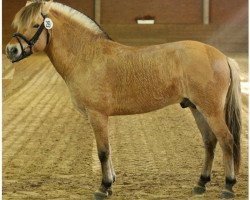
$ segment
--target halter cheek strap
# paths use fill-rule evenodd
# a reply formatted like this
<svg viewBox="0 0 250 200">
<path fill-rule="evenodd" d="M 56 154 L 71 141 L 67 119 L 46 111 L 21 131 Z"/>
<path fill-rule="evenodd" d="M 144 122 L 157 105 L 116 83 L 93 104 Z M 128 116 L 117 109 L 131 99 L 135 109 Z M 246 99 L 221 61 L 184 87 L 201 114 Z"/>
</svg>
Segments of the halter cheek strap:
<svg viewBox="0 0 250 200">
<path fill-rule="evenodd" d="M 12 61 L 12 63 L 19 61 L 33 54 L 32 49 L 32 48 L 35 44 L 39 38 L 41 34 L 45 27 L 44 25 L 44 21 L 47 16 L 47 15 L 42 14 L 43 20 L 42 24 L 39 27 L 37 31 L 31 39 L 29 40 L 23 35 L 20 33 L 14 33 L 13 37 L 15 37 L 20 45 L 22 51 L 20 55 L 16 60 Z M 27 47 L 29 48 L 29 51 L 25 51 L 25 49 L 22 44 L 21 39 L 27 43 Z M 46 46 L 49 42 L 49 38 L 50 36 L 48 30 L 48 29 L 46 29 L 47 31 L 47 37 Z"/>
</svg>

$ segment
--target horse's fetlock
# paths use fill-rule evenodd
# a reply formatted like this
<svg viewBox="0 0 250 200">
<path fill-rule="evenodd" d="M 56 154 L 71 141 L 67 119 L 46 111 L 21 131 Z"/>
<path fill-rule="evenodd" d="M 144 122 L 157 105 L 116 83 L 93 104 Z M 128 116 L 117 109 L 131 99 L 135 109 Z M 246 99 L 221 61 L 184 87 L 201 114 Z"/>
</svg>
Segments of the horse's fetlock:
<svg viewBox="0 0 250 200">
<path fill-rule="evenodd" d="M 114 180 L 104 180 L 106 181 L 102 180 L 102 186 L 104 186 L 107 190 L 107 188 L 111 188 L 113 181 Z"/>
<path fill-rule="evenodd" d="M 205 187 L 206 183 L 210 182 L 211 180 L 210 176 L 207 176 L 201 175 L 198 183 L 199 186 Z"/>
<path fill-rule="evenodd" d="M 235 178 L 227 177 L 226 177 L 225 181 L 227 186 L 231 186 L 231 187 L 235 185 L 236 183 L 236 179 Z"/>
</svg>

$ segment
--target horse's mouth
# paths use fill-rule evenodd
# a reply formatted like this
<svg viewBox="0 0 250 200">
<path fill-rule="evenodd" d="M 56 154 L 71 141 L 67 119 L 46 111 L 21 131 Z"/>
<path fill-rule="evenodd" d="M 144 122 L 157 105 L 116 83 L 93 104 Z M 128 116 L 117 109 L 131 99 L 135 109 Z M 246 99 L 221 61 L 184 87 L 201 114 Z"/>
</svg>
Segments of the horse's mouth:
<svg viewBox="0 0 250 200">
<path fill-rule="evenodd" d="M 22 55 L 16 56 L 14 56 L 14 57 L 7 54 L 8 55 L 6 55 L 9 60 L 13 63 L 20 61 L 22 58 L 23 60 Z"/>
<path fill-rule="evenodd" d="M 18 57 L 14 57 L 14 58 L 10 56 L 8 54 L 6 55 L 9 60 L 13 63 L 18 61 Z"/>
<path fill-rule="evenodd" d="M 13 63 L 17 62 L 31 55 L 30 53 L 25 53 L 27 54 L 21 54 L 17 56 L 11 56 L 7 54 L 7 58 Z"/>
<path fill-rule="evenodd" d="M 13 63 L 14 62 L 16 62 L 17 58 L 13 58 L 13 57 L 7 54 L 6 53 L 6 57 Z"/>
<path fill-rule="evenodd" d="M 24 58 L 20 55 L 19 57 L 12 59 L 10 59 L 12 63 L 18 62 L 19 61 L 23 59 Z"/>
</svg>

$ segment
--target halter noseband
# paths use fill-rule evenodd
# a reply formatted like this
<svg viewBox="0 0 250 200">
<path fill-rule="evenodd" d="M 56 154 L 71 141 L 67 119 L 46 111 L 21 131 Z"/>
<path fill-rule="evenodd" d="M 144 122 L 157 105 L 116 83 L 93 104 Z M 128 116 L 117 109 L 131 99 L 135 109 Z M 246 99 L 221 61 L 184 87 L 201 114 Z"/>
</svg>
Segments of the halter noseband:
<svg viewBox="0 0 250 200">
<path fill-rule="evenodd" d="M 43 21 L 41 25 L 39 27 L 37 31 L 31 39 L 29 40 L 22 34 L 18 32 L 13 34 L 13 38 L 14 36 L 18 41 L 19 45 L 20 43 L 21 49 L 22 51 L 20 55 L 16 60 L 12 61 L 12 63 L 19 61 L 29 56 L 33 53 L 32 50 L 32 48 L 35 44 L 39 38 L 42 32 L 45 27 L 44 25 L 44 21 L 47 16 L 41 13 L 42 17 L 43 17 Z M 50 36 L 48 30 L 49 29 L 46 29 L 47 31 L 47 39 L 46 44 L 50 43 L 49 42 L 49 38 Z M 26 42 L 28 46 L 26 47 L 24 48 L 22 44 L 21 39 L 25 41 Z M 28 47 L 29 49 L 29 51 L 27 52 L 24 50 Z"/>
</svg>

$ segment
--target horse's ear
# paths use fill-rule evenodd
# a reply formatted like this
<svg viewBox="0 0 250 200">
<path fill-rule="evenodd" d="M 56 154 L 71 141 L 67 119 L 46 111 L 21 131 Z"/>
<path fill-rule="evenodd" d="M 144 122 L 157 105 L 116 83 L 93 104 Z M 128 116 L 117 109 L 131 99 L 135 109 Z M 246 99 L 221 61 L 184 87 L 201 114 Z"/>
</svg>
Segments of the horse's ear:
<svg viewBox="0 0 250 200">
<path fill-rule="evenodd" d="M 26 6 L 32 3 L 40 3 L 44 1 L 42 0 L 28 0 L 26 4 Z"/>
<path fill-rule="evenodd" d="M 43 0 L 43 2 L 53 2 L 53 0 Z"/>
<path fill-rule="evenodd" d="M 26 2 L 26 6 L 27 6 L 32 3 L 34 2 L 32 1 L 28 1 Z"/>
</svg>

